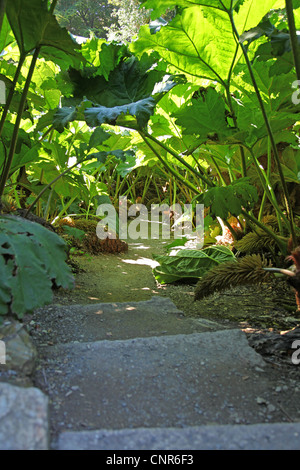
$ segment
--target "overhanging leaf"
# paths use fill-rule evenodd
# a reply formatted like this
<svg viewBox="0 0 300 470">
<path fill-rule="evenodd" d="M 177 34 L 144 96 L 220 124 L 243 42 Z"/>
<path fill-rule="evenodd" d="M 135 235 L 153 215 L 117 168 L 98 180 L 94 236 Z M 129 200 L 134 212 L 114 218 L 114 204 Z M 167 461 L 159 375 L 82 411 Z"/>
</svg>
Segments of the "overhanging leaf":
<svg viewBox="0 0 300 470">
<path fill-rule="evenodd" d="M 86 119 L 87 124 L 91 127 L 95 127 L 105 123 L 115 125 L 119 116 L 123 115 L 125 116 L 128 114 L 136 117 L 138 125 L 141 128 L 145 127 L 150 117 L 153 113 L 156 104 L 154 99 L 150 97 L 150 98 L 143 99 L 136 102 L 110 108 L 109 107 L 99 106 L 87 109 L 84 114 Z"/>
<path fill-rule="evenodd" d="M 234 40 L 230 21 L 228 15 L 222 10 L 204 11 L 199 7 L 195 6 L 184 10 L 181 15 L 177 15 L 168 25 L 162 28 L 156 34 L 152 34 L 148 26 L 143 26 L 140 31 L 138 40 L 131 44 L 131 49 L 140 57 L 144 52 L 155 51 L 172 66 L 172 70 L 186 74 L 189 80 L 198 81 L 203 78 L 215 80 L 222 83 L 227 77 L 232 65 L 232 62 L 235 56 L 236 44 Z M 201 24 L 201 32 L 199 29 Z"/>
<path fill-rule="evenodd" d="M 165 76 L 165 72 L 156 70 L 152 58 L 146 57 L 140 61 L 133 56 L 118 65 L 110 74 L 108 83 L 103 76 L 98 76 L 96 68 L 86 68 L 80 71 L 71 68 L 69 75 L 73 86 L 73 97 L 78 102 L 86 103 L 84 115 L 87 123 L 91 128 L 106 123 L 132 128 L 144 128 L 154 111 L 156 103 L 172 88 L 178 83 L 169 76 Z M 82 117 L 77 105 L 78 116 L 75 112 L 75 106 L 59 108 L 55 116 L 54 125 L 57 130 L 61 131 L 68 122 Z"/>
<path fill-rule="evenodd" d="M 237 4 L 239 0 L 222 0 L 224 1 L 216 0 L 142 0 L 143 6 L 147 9 L 153 9 L 151 16 L 154 19 L 160 16 L 165 13 L 167 9 L 171 9 L 177 6 L 184 8 L 190 7 L 196 5 L 209 6 L 217 9 L 224 10 L 229 10 Z"/>
<path fill-rule="evenodd" d="M 58 132 L 62 133 L 65 127 L 71 122 L 76 120 L 80 120 L 84 121 L 84 110 L 89 107 L 93 104 L 88 100 L 84 99 L 76 106 L 65 106 L 61 108 L 57 108 L 53 116 L 53 110 L 49 111 L 49 115 L 54 117 L 52 122 L 53 126 Z"/>
<path fill-rule="evenodd" d="M 10 26 L 6 16 L 5 14 L 3 21 L 0 33 L 0 51 L 1 53 L 4 49 L 6 47 L 11 44 L 14 40 L 13 34 L 12 34 Z"/>
<path fill-rule="evenodd" d="M 50 13 L 47 8 L 47 3 L 43 0 L 11 0 L 7 2 L 6 11 L 9 22 L 12 29 L 21 52 L 26 54 L 39 46 L 50 46 L 71 55 L 81 60 L 81 57 L 77 51 L 80 47 L 71 37 L 65 28 L 61 28 L 58 23 L 55 16 Z"/>
<path fill-rule="evenodd" d="M 241 5 L 238 10 L 234 15 L 234 19 L 235 25 L 240 35 L 245 32 L 258 25 L 260 22 L 275 4 L 278 3 L 278 0 L 263 0 L 265 1 L 257 0 L 245 0 Z"/>
<path fill-rule="evenodd" d="M 177 1 L 147 0 L 144 7 L 154 9 L 154 17 L 161 14 L 166 8 L 170 8 L 176 5 L 185 9 L 180 13 L 170 23 L 159 30 L 156 34 L 147 26 L 143 26 L 140 31 L 138 40 L 131 44 L 131 48 L 136 54 L 141 55 L 150 51 L 157 51 L 163 59 L 167 61 L 172 70 L 183 72 L 196 83 L 200 79 L 216 80 L 224 85 L 230 73 L 234 70 L 233 65 L 238 62 L 243 53 L 237 47 L 232 28 L 231 17 L 239 34 L 256 26 L 276 2 L 276 0 L 267 0 L 263 2 L 259 0 L 234 1 L 208 0 L 182 0 Z"/>
</svg>

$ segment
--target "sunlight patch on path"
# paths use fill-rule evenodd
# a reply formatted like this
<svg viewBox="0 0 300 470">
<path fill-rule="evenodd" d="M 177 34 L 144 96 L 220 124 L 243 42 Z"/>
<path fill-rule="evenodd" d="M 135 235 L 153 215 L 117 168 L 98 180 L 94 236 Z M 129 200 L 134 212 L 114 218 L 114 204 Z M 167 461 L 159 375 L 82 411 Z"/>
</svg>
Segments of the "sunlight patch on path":
<svg viewBox="0 0 300 470">
<path fill-rule="evenodd" d="M 149 258 L 141 257 L 136 260 L 130 259 L 123 259 L 122 262 L 129 264 L 134 264 L 150 266 L 152 269 L 159 265 L 159 263 L 158 262 L 154 260 Z"/>
</svg>

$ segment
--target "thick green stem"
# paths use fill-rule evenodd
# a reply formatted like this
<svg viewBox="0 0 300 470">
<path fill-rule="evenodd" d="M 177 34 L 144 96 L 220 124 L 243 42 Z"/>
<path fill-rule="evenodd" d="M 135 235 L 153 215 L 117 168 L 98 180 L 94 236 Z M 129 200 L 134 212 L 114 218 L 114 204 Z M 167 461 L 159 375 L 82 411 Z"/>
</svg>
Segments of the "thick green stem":
<svg viewBox="0 0 300 470">
<path fill-rule="evenodd" d="M 271 184 L 270 181 L 269 177 L 260 166 L 251 148 L 247 149 L 250 151 L 251 155 L 264 191 L 270 202 L 273 206 L 277 214 L 278 223 L 280 230 L 281 228 L 281 222 L 280 217 L 284 221 L 288 229 L 290 224 L 288 220 L 284 214 L 281 210 L 279 206 Z"/>
<path fill-rule="evenodd" d="M 53 134 L 54 128 L 54 126 L 50 126 L 52 127 L 48 128 L 40 138 L 39 141 L 42 142 L 48 134 L 52 132 Z M 52 133 L 51 136 L 50 135 L 49 140 L 50 142 L 52 138 Z"/>
<path fill-rule="evenodd" d="M 144 141 L 151 150 L 156 156 L 163 165 L 168 171 L 170 173 L 176 178 L 180 181 L 186 186 L 190 188 L 195 194 L 199 194 L 199 190 L 191 183 L 187 180 L 182 177 L 179 172 L 176 171 L 175 168 L 168 164 L 166 160 L 161 157 L 160 155 L 148 141 L 145 136 L 143 132 L 139 132 L 140 135 Z M 148 137 L 148 133 L 145 133 L 147 136 Z"/>
<path fill-rule="evenodd" d="M 144 203 L 145 197 L 150 185 L 152 178 L 153 175 L 151 174 L 152 175 L 147 175 L 146 180 L 143 191 L 141 198 L 142 196 L 142 203 Z"/>
<path fill-rule="evenodd" d="M 7 0 L 0 0 L 0 31 L 1 31 L 2 26 L 5 13 L 6 8 Z"/>
<path fill-rule="evenodd" d="M 19 106 L 18 112 L 14 127 L 10 148 L 6 164 L 4 168 L 1 176 L 0 189 L 0 199 L 3 194 L 6 182 L 7 181 L 10 169 L 15 152 L 18 137 L 19 129 L 27 97 L 27 95 L 31 81 L 35 67 L 40 50 L 40 47 L 37 47 L 34 52 L 23 91 L 21 99 Z"/>
<path fill-rule="evenodd" d="M 55 8 L 58 2 L 58 0 L 53 0 L 51 5 L 50 8 L 49 12 L 52 14 L 53 14 Z"/>
<path fill-rule="evenodd" d="M 247 176 L 247 170 L 245 154 L 244 149 L 241 145 L 240 147 L 241 162 L 242 170 L 242 176 L 245 177 Z"/>
<path fill-rule="evenodd" d="M 225 188 L 226 184 L 226 183 L 222 175 L 222 173 L 214 157 L 211 155 L 210 157 L 215 167 L 217 173 L 219 177 L 221 183 Z"/>
<path fill-rule="evenodd" d="M 252 66 L 248 56 L 247 51 L 242 42 L 240 45 L 242 50 L 251 79 L 259 104 L 270 140 L 274 158 L 276 162 L 277 167 L 279 174 L 281 186 L 282 186 L 286 209 L 289 221 L 290 230 L 294 246 L 296 246 L 296 236 L 292 210 L 288 191 L 282 168 L 280 161 L 277 147 L 272 129 L 269 120 L 261 94 L 255 78 Z M 233 17 L 232 12 L 229 12 L 229 15 L 233 31 L 238 41 L 240 41 L 240 37 L 235 25 Z"/>
<path fill-rule="evenodd" d="M 67 210 L 75 200 L 77 196 L 71 198 L 68 202 L 59 213 L 51 222 L 52 223 L 57 222 Z"/>
<path fill-rule="evenodd" d="M 149 134 L 145 131 L 141 132 L 150 140 L 151 140 L 161 147 L 167 152 L 180 162 L 183 165 L 187 168 L 194 174 L 209 186 L 212 187 L 213 185 L 212 181 L 204 176 L 204 175 L 200 173 L 175 152 L 163 143 L 158 140 L 153 136 Z M 142 135 L 141 133 L 139 134 Z"/>
<path fill-rule="evenodd" d="M 271 152 L 270 139 L 268 138 L 267 158 L 267 177 L 270 182 L 271 174 Z M 260 222 L 263 216 L 263 215 L 265 204 L 267 197 L 266 191 L 265 190 L 263 195 L 259 213 L 258 219 Z M 280 222 L 281 222 L 280 218 L 278 216 L 278 221 L 280 220 Z M 281 229 L 281 224 L 280 227 Z"/>
<path fill-rule="evenodd" d="M 59 175 L 55 178 L 43 188 L 43 189 L 38 195 L 32 203 L 28 208 L 25 214 L 25 218 L 26 218 L 32 209 L 39 200 L 44 193 L 53 185 L 63 176 L 75 167 L 80 164 L 84 162 L 88 157 L 86 157 L 81 160 L 77 162 L 65 170 Z"/>
<path fill-rule="evenodd" d="M 235 127 L 238 128 L 237 120 L 232 104 L 232 100 L 230 91 L 230 87 L 229 84 L 226 88 L 227 103 L 229 108 L 232 115 L 233 122 Z M 242 172 L 242 176 L 245 177 L 247 176 L 247 171 L 245 154 L 244 149 L 241 145 L 240 147 L 241 162 Z M 229 75 L 228 82 L 230 82 L 230 76 L 231 78 L 232 69 Z M 235 54 L 233 63 L 232 66 L 234 64 L 236 56 L 236 54 Z"/>
<path fill-rule="evenodd" d="M 19 78 L 24 61 L 26 57 L 25 55 L 21 56 L 20 57 L 17 69 L 15 73 L 14 78 L 9 91 L 3 111 L 1 118 L 0 125 L 0 136 L 1 136 L 9 108 L 14 94 L 15 88 Z"/>
<path fill-rule="evenodd" d="M 47 202 L 46 207 L 44 212 L 44 216 L 43 216 L 45 220 L 48 220 L 48 218 L 50 207 L 51 201 L 53 194 L 53 187 L 52 190 L 50 192 Z"/>
</svg>

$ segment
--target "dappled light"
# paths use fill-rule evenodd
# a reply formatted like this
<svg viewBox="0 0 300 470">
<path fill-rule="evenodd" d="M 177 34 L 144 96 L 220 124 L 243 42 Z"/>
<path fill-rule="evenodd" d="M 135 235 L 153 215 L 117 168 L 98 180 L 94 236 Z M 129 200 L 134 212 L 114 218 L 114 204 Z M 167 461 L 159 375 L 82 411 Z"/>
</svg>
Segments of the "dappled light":
<svg viewBox="0 0 300 470">
<path fill-rule="evenodd" d="M 150 258 L 149 258 L 142 257 L 135 260 L 131 259 L 123 259 L 122 261 L 127 264 L 133 264 L 149 266 L 152 268 L 153 268 L 159 265 L 159 263 Z"/>
</svg>

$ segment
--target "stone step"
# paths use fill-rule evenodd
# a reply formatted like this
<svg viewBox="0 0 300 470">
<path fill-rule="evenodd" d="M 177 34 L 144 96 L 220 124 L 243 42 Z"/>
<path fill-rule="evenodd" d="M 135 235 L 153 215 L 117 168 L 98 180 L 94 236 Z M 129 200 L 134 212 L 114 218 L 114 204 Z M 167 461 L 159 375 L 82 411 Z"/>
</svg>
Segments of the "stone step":
<svg viewBox="0 0 300 470">
<path fill-rule="evenodd" d="M 69 343 L 44 348 L 42 362 L 36 376 L 36 384 L 49 396 L 52 434 L 57 437 L 59 433 L 70 430 L 74 431 L 102 429 L 117 430 L 139 428 L 180 428 L 205 425 L 244 424 L 286 421 L 286 417 L 278 405 L 275 390 L 278 384 L 268 373 L 268 368 L 263 360 L 249 345 L 245 335 L 241 330 L 225 330 L 212 332 L 110 341 L 106 340 L 90 343 Z M 284 400 L 284 393 L 280 393 L 280 400 Z"/>
<path fill-rule="evenodd" d="M 124 451 L 129 450 L 137 451 L 141 450 L 186 451 L 185 459 L 179 453 L 176 461 L 167 461 L 159 460 L 165 458 L 164 454 L 160 457 L 156 454 L 140 457 L 138 453 L 134 453 L 135 459 L 141 459 L 137 463 L 145 460 L 152 464 L 179 463 L 192 463 L 193 456 L 189 455 L 189 451 L 196 450 L 300 450 L 300 423 L 273 423 L 271 424 L 204 426 L 187 427 L 182 429 L 174 428 L 141 428 L 137 429 L 86 431 L 76 432 L 63 432 L 59 437 L 58 450 L 101 450 L 111 451 L 120 450 Z M 110 454 L 109 458 L 114 459 L 121 458 L 117 455 Z M 176 454 L 170 454 L 169 459 L 174 459 Z M 125 463 L 120 460 L 114 463 Z M 133 464 L 132 460 L 126 461 Z"/>
<path fill-rule="evenodd" d="M 108 339 L 110 340 L 167 335 L 186 334 L 223 329 L 227 327 L 211 320 L 183 316 L 183 312 L 179 310 L 169 298 L 154 296 L 149 301 L 131 302 L 102 303 L 83 305 L 52 305 L 36 311 L 34 318 L 36 322 L 41 323 L 42 327 L 36 331 L 33 330 L 33 334 L 38 334 L 40 330 L 46 331 L 45 340 L 57 343 L 63 343 L 72 341 L 89 342 Z M 59 328 L 53 326 L 54 322 Z"/>
</svg>

